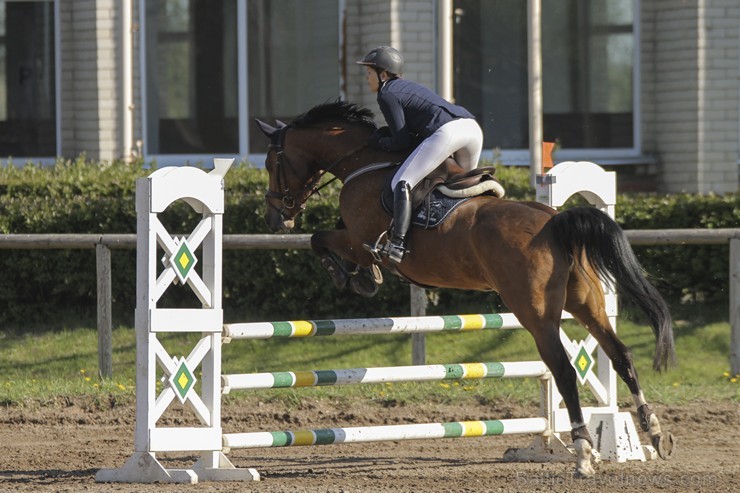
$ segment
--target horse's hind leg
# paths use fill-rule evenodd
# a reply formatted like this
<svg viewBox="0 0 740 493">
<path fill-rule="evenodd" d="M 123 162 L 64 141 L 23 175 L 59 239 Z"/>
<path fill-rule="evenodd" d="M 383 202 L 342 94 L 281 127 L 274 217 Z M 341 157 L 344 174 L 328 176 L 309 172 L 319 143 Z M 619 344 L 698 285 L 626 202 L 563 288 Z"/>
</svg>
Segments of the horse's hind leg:
<svg viewBox="0 0 740 493">
<path fill-rule="evenodd" d="M 517 317 L 520 322 L 533 336 L 540 356 L 550 371 L 558 389 L 565 402 L 571 424 L 571 435 L 576 453 L 576 469 L 575 476 L 581 478 L 592 477 L 595 473 L 591 463 L 593 442 L 586 425 L 580 404 L 576 373 L 573 367 L 560 339 L 560 319 L 562 303 L 562 293 L 559 304 L 556 299 L 551 299 L 547 306 L 555 308 L 545 308 L 545 312 L 549 311 L 551 315 L 541 316 L 531 306 L 526 306 L 526 301 L 522 303 L 526 297 L 519 297 L 516 301 L 504 299 L 504 301 Z"/>
<path fill-rule="evenodd" d="M 584 271 L 571 275 L 565 309 L 569 312 L 592 334 L 611 361 L 616 372 L 629 388 L 636 406 L 641 429 L 650 436 L 651 442 L 658 452 L 661 458 L 668 459 L 672 453 L 675 440 L 671 433 L 662 431 L 659 420 L 646 400 L 640 385 L 637 372 L 634 366 L 631 351 L 617 336 L 610 323 L 605 309 L 603 292 L 599 283 L 595 276 L 586 279 Z"/>
<path fill-rule="evenodd" d="M 576 453 L 576 469 L 575 476 L 582 478 L 592 477 L 595 473 L 591 463 L 593 442 L 583 418 L 577 383 L 576 373 L 560 340 L 559 321 L 546 323 L 541 331 L 533 334 L 540 356 L 552 374 L 558 389 L 564 400 L 567 408 L 571 426 L 571 436 Z"/>
</svg>

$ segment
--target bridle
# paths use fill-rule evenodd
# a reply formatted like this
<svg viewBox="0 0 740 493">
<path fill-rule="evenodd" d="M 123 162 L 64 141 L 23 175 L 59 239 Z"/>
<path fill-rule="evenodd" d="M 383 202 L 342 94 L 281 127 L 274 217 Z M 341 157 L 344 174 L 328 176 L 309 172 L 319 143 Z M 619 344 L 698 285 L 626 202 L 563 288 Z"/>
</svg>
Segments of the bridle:
<svg viewBox="0 0 740 493">
<path fill-rule="evenodd" d="M 268 146 L 268 150 L 274 150 L 276 154 L 276 171 L 279 191 L 267 190 L 266 197 L 268 206 L 278 211 L 283 219 L 287 219 L 291 216 L 286 215 L 286 210 L 291 210 L 298 206 L 301 210 L 305 209 L 305 200 L 298 204 L 291 194 L 285 174 L 286 166 L 297 179 L 298 175 L 294 167 L 284 152 L 284 145 L 285 135 L 289 126 L 283 126 L 278 129 L 277 138 L 272 141 Z M 283 208 L 277 208 L 269 198 L 278 198 Z M 306 190 L 306 186 L 301 191 L 301 197 Z"/>
<path fill-rule="evenodd" d="M 309 198 L 315 194 L 319 194 L 320 190 L 337 180 L 337 175 L 317 187 L 317 185 L 325 174 L 329 172 L 344 160 L 365 148 L 366 144 L 341 156 L 332 163 L 324 167 L 318 174 L 307 181 L 298 193 L 298 200 L 291 194 L 286 173 L 290 172 L 297 180 L 301 179 L 292 163 L 285 153 L 284 144 L 286 134 L 291 125 L 286 125 L 279 128 L 277 136 L 268 146 L 268 150 L 274 150 L 276 154 L 276 168 L 278 187 L 279 191 L 268 190 L 265 196 L 268 206 L 277 211 L 283 219 L 290 219 L 295 217 L 303 211 Z M 272 203 L 271 198 L 275 198 L 279 200 L 282 207 L 279 208 Z M 290 215 L 286 212 L 292 212 L 296 207 L 300 210 L 294 214 Z"/>
</svg>

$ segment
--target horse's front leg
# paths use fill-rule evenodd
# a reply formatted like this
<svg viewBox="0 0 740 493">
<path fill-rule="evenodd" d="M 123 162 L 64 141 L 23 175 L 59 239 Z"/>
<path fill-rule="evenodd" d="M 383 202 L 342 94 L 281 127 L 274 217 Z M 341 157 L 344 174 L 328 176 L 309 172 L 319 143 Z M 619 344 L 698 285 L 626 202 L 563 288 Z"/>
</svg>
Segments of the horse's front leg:
<svg viewBox="0 0 740 493">
<path fill-rule="evenodd" d="M 311 246 L 315 253 L 319 256 L 321 264 L 327 271 L 335 286 L 340 290 L 348 287 L 354 292 L 366 297 L 373 297 L 378 291 L 378 287 L 383 281 L 382 275 L 377 265 L 370 263 L 367 268 L 360 265 L 367 264 L 366 252 L 357 250 L 353 245 L 345 228 L 331 231 L 321 231 L 313 234 L 311 238 Z"/>
</svg>

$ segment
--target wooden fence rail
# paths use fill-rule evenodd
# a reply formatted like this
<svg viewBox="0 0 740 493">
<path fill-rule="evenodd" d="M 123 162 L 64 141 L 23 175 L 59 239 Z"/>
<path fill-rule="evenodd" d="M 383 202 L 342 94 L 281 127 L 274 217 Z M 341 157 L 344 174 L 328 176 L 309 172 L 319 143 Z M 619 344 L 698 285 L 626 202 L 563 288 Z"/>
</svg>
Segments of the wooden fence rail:
<svg viewBox="0 0 740 493">
<path fill-rule="evenodd" d="M 6 234 L 0 236 L 0 249 L 94 249 L 96 253 L 97 287 L 97 318 L 99 373 L 102 378 L 112 377 L 111 312 L 111 249 L 136 249 L 136 234 Z M 730 363 L 733 374 L 740 374 L 740 228 L 711 229 L 625 230 L 631 245 L 659 245 L 730 244 L 729 262 L 729 319 L 731 327 Z M 223 249 L 230 250 L 310 249 L 310 234 L 282 235 L 262 234 L 258 235 L 223 235 Z M 422 288 L 411 287 L 411 316 L 424 316 L 425 308 Z M 423 334 L 414 334 L 412 364 L 424 364 L 425 356 Z"/>
</svg>

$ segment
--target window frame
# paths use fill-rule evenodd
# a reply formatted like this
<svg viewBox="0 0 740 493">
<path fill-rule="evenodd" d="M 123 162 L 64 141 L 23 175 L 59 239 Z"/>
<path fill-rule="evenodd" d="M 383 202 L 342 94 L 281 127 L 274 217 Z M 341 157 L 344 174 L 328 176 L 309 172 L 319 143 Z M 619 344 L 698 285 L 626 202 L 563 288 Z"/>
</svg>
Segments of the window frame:
<svg viewBox="0 0 740 493">
<path fill-rule="evenodd" d="M 5 166 L 9 165 L 22 166 L 30 162 L 37 163 L 43 165 L 52 165 L 56 163 L 57 159 L 62 153 L 62 70 L 61 39 L 60 0 L 34 0 L 40 2 L 53 3 L 54 23 L 53 22 L 54 50 L 54 58 L 55 68 L 54 72 L 55 116 L 55 156 L 0 156 L 0 165 Z M 22 2 L 27 0 L 6 0 L 6 2 Z"/>
<path fill-rule="evenodd" d="M 237 96 L 239 139 L 239 152 L 235 154 L 224 153 L 216 155 L 211 153 L 205 154 L 154 154 L 149 152 L 147 138 L 143 138 L 143 156 L 146 162 L 156 161 L 159 166 L 198 165 L 210 169 L 213 165 L 212 159 L 216 157 L 223 158 L 232 158 L 239 162 L 246 162 L 257 167 L 263 167 L 266 153 L 252 153 L 249 146 L 249 134 L 248 127 L 251 123 L 249 107 L 248 66 L 248 35 L 247 0 L 237 0 Z M 141 98 L 141 120 L 142 136 L 148 136 L 147 109 L 147 95 L 149 89 L 146 84 L 146 18 L 145 0 L 139 0 L 139 55 Z M 344 42 L 342 29 L 346 16 L 345 0 L 337 0 L 338 16 L 339 20 L 338 55 L 341 56 Z M 340 69 L 339 81 L 340 93 L 344 85 Z"/>
<path fill-rule="evenodd" d="M 633 147 L 603 149 L 605 148 L 565 148 L 557 150 L 554 154 L 558 162 L 583 160 L 596 161 L 600 164 L 607 165 L 649 164 L 655 162 L 654 157 L 644 155 L 642 137 L 642 122 L 641 113 L 642 109 L 641 78 L 641 29 L 640 0 L 632 0 L 633 17 L 632 34 L 634 43 L 632 80 L 633 88 L 632 110 L 633 114 Z M 502 149 L 484 148 L 481 158 L 516 166 L 530 166 L 530 150 L 506 148 Z"/>
</svg>

